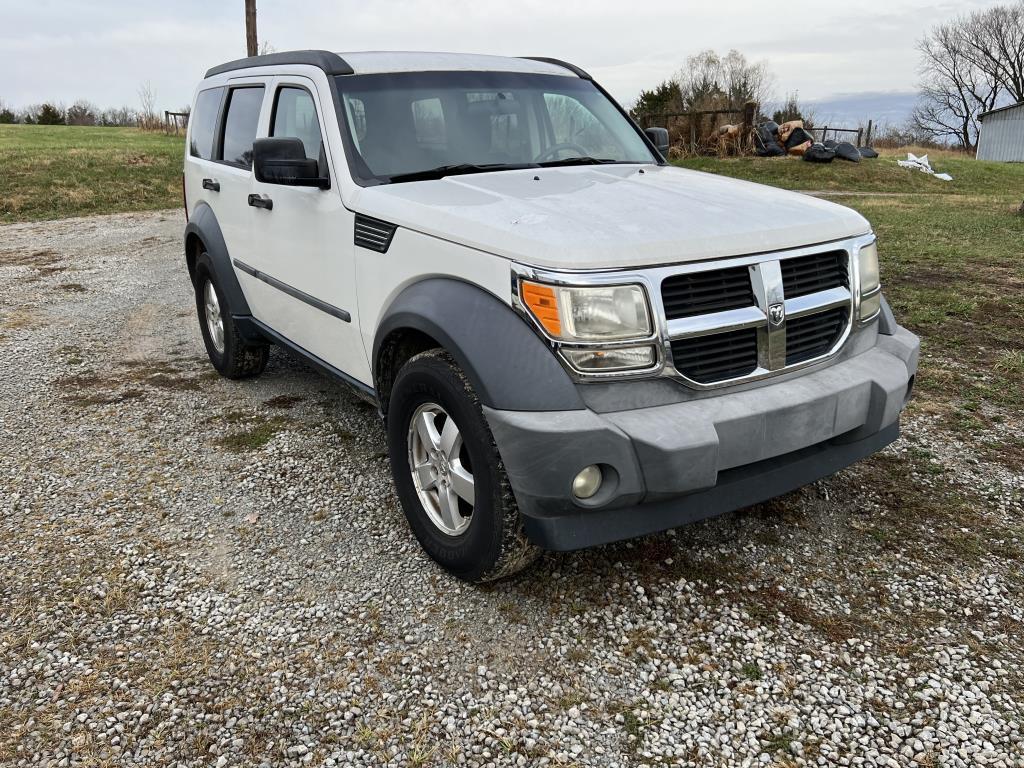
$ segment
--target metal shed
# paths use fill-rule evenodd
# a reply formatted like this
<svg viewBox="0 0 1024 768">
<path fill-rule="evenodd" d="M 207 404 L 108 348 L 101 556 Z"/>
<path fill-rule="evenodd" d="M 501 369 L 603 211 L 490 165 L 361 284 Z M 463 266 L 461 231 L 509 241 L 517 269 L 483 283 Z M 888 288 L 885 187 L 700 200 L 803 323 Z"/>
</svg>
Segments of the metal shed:
<svg viewBox="0 0 1024 768">
<path fill-rule="evenodd" d="M 1024 101 L 1013 105 L 1009 105 L 980 114 L 981 127 L 977 152 L 977 159 L 1007 162 L 1024 162 Z"/>
</svg>

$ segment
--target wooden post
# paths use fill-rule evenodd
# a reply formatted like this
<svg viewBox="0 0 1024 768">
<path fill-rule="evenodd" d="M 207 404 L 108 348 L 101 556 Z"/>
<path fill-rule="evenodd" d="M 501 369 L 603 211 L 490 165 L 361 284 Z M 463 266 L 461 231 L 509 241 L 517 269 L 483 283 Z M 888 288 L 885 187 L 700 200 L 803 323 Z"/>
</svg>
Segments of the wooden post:
<svg viewBox="0 0 1024 768">
<path fill-rule="evenodd" d="M 742 120 L 741 134 L 739 144 L 740 154 L 746 153 L 752 145 L 752 137 L 754 128 L 754 124 L 758 110 L 758 104 L 753 101 L 749 101 L 744 104 Z"/>
<path fill-rule="evenodd" d="M 870 147 L 872 142 L 872 132 L 873 124 L 871 119 L 869 119 L 867 127 L 865 146 Z"/>
<path fill-rule="evenodd" d="M 859 128 L 857 132 L 857 137 L 856 146 L 858 147 L 863 146 L 862 142 L 863 132 L 863 128 Z"/>
<path fill-rule="evenodd" d="M 690 134 L 690 152 L 696 155 L 697 149 L 697 137 L 696 114 L 692 111 L 689 116 Z"/>
<path fill-rule="evenodd" d="M 246 34 L 247 56 L 256 56 L 258 52 L 257 25 L 256 18 L 256 0 L 245 0 L 245 12 Z"/>
</svg>

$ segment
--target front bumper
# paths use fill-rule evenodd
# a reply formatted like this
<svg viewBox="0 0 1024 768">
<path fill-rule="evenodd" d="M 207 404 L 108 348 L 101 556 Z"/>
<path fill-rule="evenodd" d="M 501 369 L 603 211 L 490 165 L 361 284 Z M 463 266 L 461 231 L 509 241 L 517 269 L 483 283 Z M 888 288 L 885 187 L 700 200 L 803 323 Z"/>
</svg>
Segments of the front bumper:
<svg viewBox="0 0 1024 768">
<path fill-rule="evenodd" d="M 555 550 L 572 550 L 660 531 L 767 500 L 833 473 L 881 449 L 899 436 L 899 414 L 906 402 L 917 365 L 919 342 L 916 336 L 897 326 L 892 335 L 878 335 L 876 345 L 863 353 L 792 378 L 751 389 L 684 402 L 599 414 L 591 410 L 548 412 L 502 411 L 484 408 L 518 502 L 527 535 L 540 546 Z M 601 464 L 607 481 L 594 499 L 579 501 L 570 494 L 571 481 L 578 471 L 589 464 Z"/>
</svg>

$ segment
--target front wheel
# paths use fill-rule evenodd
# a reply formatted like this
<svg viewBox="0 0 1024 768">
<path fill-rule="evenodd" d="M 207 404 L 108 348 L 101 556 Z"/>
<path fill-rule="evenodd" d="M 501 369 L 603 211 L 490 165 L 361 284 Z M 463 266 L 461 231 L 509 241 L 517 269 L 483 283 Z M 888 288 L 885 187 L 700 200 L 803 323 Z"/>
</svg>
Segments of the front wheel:
<svg viewBox="0 0 1024 768">
<path fill-rule="evenodd" d="M 445 351 L 436 349 L 419 354 L 408 361 L 398 374 L 391 394 L 387 426 L 390 461 L 396 488 L 409 524 L 426 552 L 439 564 L 459 578 L 474 582 L 494 580 L 518 571 L 534 560 L 540 551 L 525 538 L 516 504 L 501 459 L 475 394 L 460 368 Z"/>
</svg>

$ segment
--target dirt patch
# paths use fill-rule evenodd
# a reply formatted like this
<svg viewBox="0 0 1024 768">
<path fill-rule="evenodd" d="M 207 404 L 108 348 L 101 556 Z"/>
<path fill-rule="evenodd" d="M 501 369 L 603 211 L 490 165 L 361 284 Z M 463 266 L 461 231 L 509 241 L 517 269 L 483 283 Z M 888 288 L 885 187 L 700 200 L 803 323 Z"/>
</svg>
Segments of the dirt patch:
<svg viewBox="0 0 1024 768">
<path fill-rule="evenodd" d="M 264 401 L 264 405 L 277 409 L 290 409 L 295 405 L 304 401 L 305 397 L 294 395 L 279 395 Z"/>
<path fill-rule="evenodd" d="M 30 311 L 21 309 L 13 309 L 0 314 L 0 328 L 12 330 L 22 329 L 36 327 L 42 324 L 37 315 Z"/>
<path fill-rule="evenodd" d="M 144 153 L 131 153 L 125 156 L 125 165 L 135 167 L 150 167 L 156 164 L 156 159 L 149 155 Z"/>
<path fill-rule="evenodd" d="M 59 289 L 67 292 L 76 293 L 81 293 L 86 292 L 87 289 L 82 285 L 78 283 L 66 283 L 58 285 Z"/>
<path fill-rule="evenodd" d="M 62 259 L 56 251 L 48 249 L 30 251 L 26 250 L 0 250 L 0 266 L 28 266 L 40 269 L 64 269 L 49 267 Z"/>
<path fill-rule="evenodd" d="M 130 389 L 115 393 L 109 393 L 99 392 L 64 395 L 63 400 L 69 403 L 80 407 L 101 406 L 114 404 L 143 398 L 146 393 L 137 389 Z"/>
<path fill-rule="evenodd" d="M 175 391 L 198 391 L 203 387 L 200 377 L 192 375 L 192 371 L 178 367 L 168 362 L 138 361 L 123 361 L 110 372 L 99 373 L 88 371 L 58 378 L 53 385 L 65 394 L 65 399 L 80 404 L 106 404 L 134 398 L 139 386 Z M 126 389 L 125 385 L 136 385 Z"/>
</svg>

